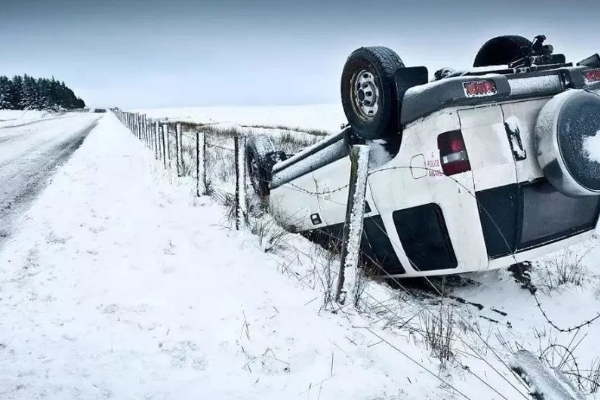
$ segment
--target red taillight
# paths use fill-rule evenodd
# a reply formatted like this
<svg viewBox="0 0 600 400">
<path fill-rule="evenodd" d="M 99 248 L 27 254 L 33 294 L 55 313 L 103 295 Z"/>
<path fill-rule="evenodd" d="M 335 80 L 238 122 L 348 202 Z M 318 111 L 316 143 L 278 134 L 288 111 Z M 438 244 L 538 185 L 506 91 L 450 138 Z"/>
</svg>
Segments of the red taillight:
<svg viewBox="0 0 600 400">
<path fill-rule="evenodd" d="M 497 94 L 497 90 L 494 81 L 483 80 L 485 81 L 479 81 L 467 82 L 463 83 L 464 90 L 467 97 L 476 97 L 491 96 Z"/>
<path fill-rule="evenodd" d="M 591 70 L 584 72 L 584 76 L 586 84 L 594 83 L 600 81 L 600 69 L 594 69 L 596 70 Z"/>
<path fill-rule="evenodd" d="M 449 146 L 451 153 L 454 153 L 459 152 L 465 150 L 464 143 L 461 138 L 455 138 L 450 141 Z"/>
<path fill-rule="evenodd" d="M 449 132 L 443 133 L 438 136 L 438 147 L 440 155 L 440 161 L 444 174 L 448 176 L 470 171 L 471 169 L 470 163 L 461 131 L 453 131 Z"/>
</svg>

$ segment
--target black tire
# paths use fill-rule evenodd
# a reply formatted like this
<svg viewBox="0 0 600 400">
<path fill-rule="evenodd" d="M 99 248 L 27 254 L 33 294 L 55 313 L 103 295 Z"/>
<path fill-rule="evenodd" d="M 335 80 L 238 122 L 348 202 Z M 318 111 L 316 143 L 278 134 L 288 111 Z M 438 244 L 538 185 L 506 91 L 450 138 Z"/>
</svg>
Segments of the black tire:
<svg viewBox="0 0 600 400">
<path fill-rule="evenodd" d="M 250 136 L 246 142 L 246 165 L 251 184 L 255 192 L 259 197 L 264 198 L 268 197 L 270 190 L 269 185 L 271 181 L 272 171 L 273 166 L 278 162 L 286 158 L 285 153 L 281 151 L 276 151 L 270 139 L 264 136 Z"/>
<path fill-rule="evenodd" d="M 531 41 L 521 36 L 499 36 L 487 41 L 479 50 L 475 58 L 473 67 L 481 67 L 499 65 L 507 65 L 514 61 L 515 61 L 528 55 L 531 49 L 532 43 Z"/>
<path fill-rule="evenodd" d="M 395 73 L 398 68 L 404 67 L 402 60 L 393 50 L 385 47 L 364 47 L 356 50 L 348 57 L 342 73 L 341 86 L 341 95 L 343 108 L 349 123 L 357 135 L 366 140 L 382 139 L 391 136 L 399 131 L 397 91 L 395 81 Z M 363 71 L 368 72 L 373 77 L 373 81 L 380 94 L 374 98 L 373 103 L 377 105 L 377 110 L 371 114 L 361 109 L 357 102 L 366 101 L 365 93 L 373 93 L 369 86 L 362 93 L 363 99 L 361 99 L 356 83 L 357 75 Z"/>
</svg>

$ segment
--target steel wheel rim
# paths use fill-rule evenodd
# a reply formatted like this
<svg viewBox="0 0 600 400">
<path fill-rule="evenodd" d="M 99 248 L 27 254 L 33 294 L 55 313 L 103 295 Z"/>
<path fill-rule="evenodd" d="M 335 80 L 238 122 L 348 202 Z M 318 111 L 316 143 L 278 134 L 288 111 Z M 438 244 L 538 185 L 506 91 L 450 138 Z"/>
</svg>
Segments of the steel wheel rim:
<svg viewBox="0 0 600 400">
<path fill-rule="evenodd" d="M 376 116 L 379 109 L 379 101 L 380 93 L 375 75 L 366 70 L 362 69 L 354 73 L 352 80 L 352 98 L 354 107 L 360 117 L 365 120 L 372 120 Z"/>
</svg>

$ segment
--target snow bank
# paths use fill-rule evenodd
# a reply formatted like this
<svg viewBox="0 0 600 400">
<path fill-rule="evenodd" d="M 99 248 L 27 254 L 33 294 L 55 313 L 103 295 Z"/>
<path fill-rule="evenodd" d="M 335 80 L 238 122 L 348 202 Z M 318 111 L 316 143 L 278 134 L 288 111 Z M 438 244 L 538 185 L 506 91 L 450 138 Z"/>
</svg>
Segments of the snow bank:
<svg viewBox="0 0 600 400">
<path fill-rule="evenodd" d="M 320 294 L 277 272 L 278 262 L 258 249 L 255 237 L 223 228 L 223 209 L 205 197 L 191 204 L 191 190 L 182 186 L 172 186 L 156 172 L 162 170 L 152 159 L 152 155 L 111 115 L 106 115 L 67 164 L 57 172 L 52 182 L 23 220 L 19 234 L 8 243 L 0 259 L 0 397 L 8 399 L 53 398 L 242 399 L 439 399 L 449 394 L 436 379 L 365 331 L 354 327 L 344 316 L 320 312 Z M 436 364 L 403 336 L 381 335 L 432 371 Z"/>
<path fill-rule="evenodd" d="M 595 136 L 591 136 L 584 139 L 583 146 L 585 152 L 586 157 L 590 160 L 600 164 L 600 131 L 598 131 Z"/>
<path fill-rule="evenodd" d="M 145 113 L 149 118 L 167 118 L 171 120 L 200 123 L 210 123 L 244 125 L 277 126 L 314 130 L 322 130 L 332 133 L 338 132 L 342 123 L 347 122 L 341 104 L 318 104 L 316 105 L 274 106 L 250 106 L 228 107 L 198 107 L 134 110 L 133 112 Z"/>
</svg>

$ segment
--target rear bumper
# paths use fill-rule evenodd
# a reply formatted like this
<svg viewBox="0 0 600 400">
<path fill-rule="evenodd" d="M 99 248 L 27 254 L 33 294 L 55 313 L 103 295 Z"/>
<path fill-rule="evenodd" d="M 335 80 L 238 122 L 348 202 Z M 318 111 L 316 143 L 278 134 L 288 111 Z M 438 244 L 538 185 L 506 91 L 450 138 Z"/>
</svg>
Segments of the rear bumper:
<svg viewBox="0 0 600 400">
<path fill-rule="evenodd" d="M 595 229 L 572 236 L 568 238 L 550 243 L 534 248 L 501 258 L 490 260 L 488 265 L 488 269 L 496 269 L 510 266 L 510 265 L 534 259 L 560 250 L 580 243 L 587 240 L 591 239 L 595 233 Z"/>
<path fill-rule="evenodd" d="M 514 264 L 535 259 L 575 245 L 591 239 L 594 236 L 595 230 L 591 230 L 562 240 L 557 241 L 524 251 L 492 260 L 483 265 L 474 263 L 460 263 L 456 269 L 448 269 L 428 271 L 415 271 L 409 268 L 404 274 L 395 274 L 391 273 L 386 276 L 389 278 L 404 278 L 436 276 L 475 272 L 480 272 L 508 267 Z"/>
</svg>

